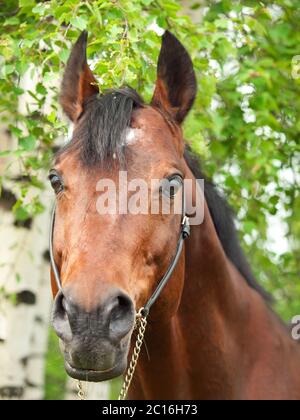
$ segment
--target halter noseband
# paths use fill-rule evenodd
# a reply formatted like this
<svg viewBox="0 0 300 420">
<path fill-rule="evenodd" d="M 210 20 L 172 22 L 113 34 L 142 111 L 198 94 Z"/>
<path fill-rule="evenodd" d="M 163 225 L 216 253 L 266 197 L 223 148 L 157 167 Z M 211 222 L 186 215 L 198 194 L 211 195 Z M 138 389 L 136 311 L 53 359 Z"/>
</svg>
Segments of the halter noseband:
<svg viewBox="0 0 300 420">
<path fill-rule="evenodd" d="M 176 252 L 165 274 L 157 286 L 155 290 L 147 302 L 141 310 L 140 313 L 143 317 L 147 317 L 152 306 L 156 301 L 172 275 L 176 266 L 182 251 L 183 247 L 183 243 L 186 238 L 190 236 L 190 230 L 189 219 L 186 213 L 186 207 L 184 189 L 184 183 L 182 186 L 182 212 L 183 218 L 182 218 L 180 234 L 176 249 Z M 60 276 L 54 257 L 54 253 L 53 242 L 56 208 L 54 205 L 51 219 L 50 228 L 49 242 L 50 262 L 52 270 L 54 274 L 55 279 L 58 290 L 62 292 L 62 284 Z"/>
</svg>

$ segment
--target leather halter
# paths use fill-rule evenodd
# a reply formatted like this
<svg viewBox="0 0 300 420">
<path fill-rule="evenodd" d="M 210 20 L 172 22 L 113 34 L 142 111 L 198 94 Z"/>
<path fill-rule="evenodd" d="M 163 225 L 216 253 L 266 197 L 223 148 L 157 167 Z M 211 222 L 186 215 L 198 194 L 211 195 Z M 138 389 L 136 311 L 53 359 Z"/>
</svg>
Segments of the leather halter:
<svg viewBox="0 0 300 420">
<path fill-rule="evenodd" d="M 190 230 L 189 219 L 186 213 L 186 208 L 184 188 L 184 184 L 182 184 L 182 214 L 183 216 L 181 224 L 180 235 L 178 240 L 175 254 L 165 274 L 159 283 L 149 299 L 142 309 L 140 314 L 144 317 L 147 317 L 152 306 L 156 301 L 172 275 L 176 266 L 182 251 L 183 247 L 183 243 L 186 238 L 190 236 Z M 50 261 L 53 272 L 58 290 L 63 293 L 62 288 L 62 284 L 60 276 L 54 257 L 54 253 L 53 242 L 56 208 L 56 206 L 54 206 L 51 219 L 49 241 Z"/>
</svg>

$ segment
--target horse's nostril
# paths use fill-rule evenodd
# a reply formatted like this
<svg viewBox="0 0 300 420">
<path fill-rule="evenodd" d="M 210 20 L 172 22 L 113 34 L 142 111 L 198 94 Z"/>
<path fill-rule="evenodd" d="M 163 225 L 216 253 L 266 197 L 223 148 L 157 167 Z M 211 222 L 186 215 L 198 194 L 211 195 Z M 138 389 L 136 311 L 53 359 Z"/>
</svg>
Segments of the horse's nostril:
<svg viewBox="0 0 300 420">
<path fill-rule="evenodd" d="M 132 307 L 132 305 L 131 301 L 128 297 L 124 296 L 118 296 L 117 301 L 118 299 L 118 307 L 119 313 L 120 315 L 125 314 L 131 311 Z"/>
<path fill-rule="evenodd" d="M 54 303 L 52 317 L 52 324 L 54 329 L 59 337 L 64 341 L 70 341 L 72 338 L 72 333 L 69 321 L 67 314 L 67 309 L 66 300 L 61 292 L 59 292 L 56 297 Z"/>
<path fill-rule="evenodd" d="M 135 314 L 132 300 L 124 293 L 118 289 L 109 291 L 105 298 L 103 297 L 100 303 L 96 304 L 92 310 L 87 311 L 78 304 L 74 298 L 74 294 L 60 291 L 56 297 L 54 302 L 52 324 L 58 336 L 67 344 L 77 345 L 88 346 L 90 342 L 94 342 L 101 338 L 110 341 L 115 345 L 119 344 L 121 339 L 127 335 L 133 327 Z"/>
<path fill-rule="evenodd" d="M 109 327 L 110 331 L 110 335 L 112 339 L 120 339 L 126 335 L 132 328 L 134 321 L 134 308 L 133 303 L 127 295 L 119 293 L 113 300 L 114 302 L 110 315 Z"/>
<path fill-rule="evenodd" d="M 65 297 L 62 297 L 61 304 L 62 308 L 66 313 L 67 311 L 67 303 Z"/>
<path fill-rule="evenodd" d="M 66 310 L 65 303 L 65 299 L 63 294 L 61 293 L 63 292 L 59 292 L 55 299 L 54 304 L 54 313 L 52 314 L 58 314 L 61 316 L 62 316 L 67 312 Z"/>
</svg>

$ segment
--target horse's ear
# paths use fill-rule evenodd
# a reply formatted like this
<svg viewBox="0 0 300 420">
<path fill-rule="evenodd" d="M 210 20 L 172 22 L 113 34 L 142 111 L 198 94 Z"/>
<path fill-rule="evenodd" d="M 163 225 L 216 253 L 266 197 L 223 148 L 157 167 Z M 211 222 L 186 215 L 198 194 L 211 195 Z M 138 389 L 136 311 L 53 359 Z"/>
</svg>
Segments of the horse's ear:
<svg viewBox="0 0 300 420">
<path fill-rule="evenodd" d="M 167 112 L 179 123 L 182 122 L 189 111 L 194 101 L 197 90 L 196 78 L 191 59 L 187 51 L 174 35 L 167 31 L 163 35 L 161 51 L 158 60 L 157 73 L 157 79 L 154 93 L 151 104 L 160 108 Z"/>
<path fill-rule="evenodd" d="M 99 92 L 97 82 L 90 69 L 87 63 L 86 51 L 87 43 L 87 33 L 85 30 L 79 37 L 72 49 L 70 56 L 67 63 L 62 83 L 60 97 L 60 102 L 64 111 L 73 122 L 75 122 L 83 112 L 84 101 L 92 95 Z"/>
</svg>

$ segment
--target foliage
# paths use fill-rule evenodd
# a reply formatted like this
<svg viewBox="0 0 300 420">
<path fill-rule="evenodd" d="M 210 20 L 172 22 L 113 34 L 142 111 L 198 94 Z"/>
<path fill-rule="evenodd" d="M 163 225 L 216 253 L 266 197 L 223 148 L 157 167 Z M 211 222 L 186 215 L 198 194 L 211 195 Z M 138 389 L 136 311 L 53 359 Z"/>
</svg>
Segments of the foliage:
<svg viewBox="0 0 300 420">
<path fill-rule="evenodd" d="M 37 1 L 33 0 L 20 0 L 18 9 L 14 1 L 0 10 L 0 114 L 2 122 L 8 125 L 12 136 L 18 140 L 14 150 L 2 151 L 0 157 L 12 156 L 18 161 L 24 176 L 14 186 L 19 198 L 15 208 L 16 218 L 24 219 L 43 211 L 43 187 L 41 171 L 49 167 L 53 149 L 58 139 L 66 135 L 66 126 L 59 113 L 57 95 L 60 77 L 72 44 L 84 28 L 90 33 L 88 55 L 98 77 L 100 90 L 129 83 L 147 99 L 151 97 L 155 76 L 155 67 L 161 40 L 153 28 L 170 28 L 188 48 L 194 61 L 199 84 L 199 92 L 194 109 L 185 125 L 185 132 L 194 149 L 205 159 L 205 169 L 225 191 L 238 215 L 241 236 L 257 276 L 276 297 L 281 314 L 287 317 L 300 312 L 299 252 L 300 212 L 299 181 L 300 147 L 300 80 L 292 68 L 299 50 L 300 36 L 298 29 L 300 14 L 299 0 L 253 1 L 222 0 L 209 2 L 201 25 L 195 25 L 180 13 L 180 2 L 173 0 L 96 0 L 90 1 L 68 0 Z M 283 219 L 287 227 L 286 237 L 290 246 L 280 254 L 272 252 L 268 244 L 268 226 L 274 222 L 274 214 Z M 26 93 L 31 99 L 25 111 L 18 106 Z M 23 78 L 35 79 L 35 88 L 28 90 Z M 0 178 L 4 183 L 10 176 L 9 168 Z"/>
<path fill-rule="evenodd" d="M 46 372 L 45 379 L 46 383 L 45 390 L 45 400 L 64 400 L 66 390 L 65 387 L 67 379 L 66 373 L 64 367 L 64 362 L 58 347 L 58 339 L 51 327 L 49 332 L 48 349 L 46 360 Z"/>
</svg>

